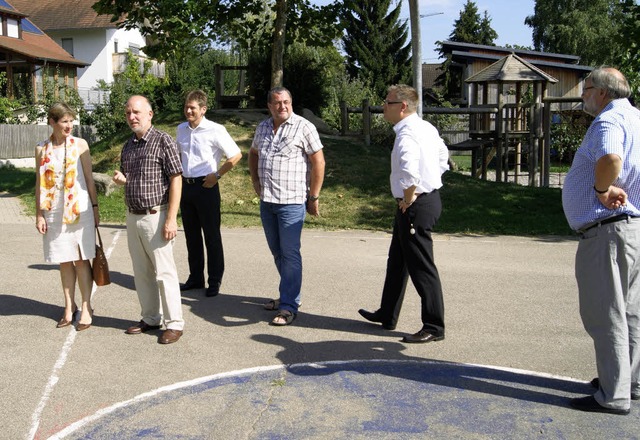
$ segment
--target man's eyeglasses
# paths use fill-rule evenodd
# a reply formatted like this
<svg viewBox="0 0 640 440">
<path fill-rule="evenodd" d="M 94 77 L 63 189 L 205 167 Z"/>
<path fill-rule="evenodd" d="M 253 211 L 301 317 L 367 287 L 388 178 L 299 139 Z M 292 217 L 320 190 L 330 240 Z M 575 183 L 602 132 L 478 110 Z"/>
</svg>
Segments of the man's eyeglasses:
<svg viewBox="0 0 640 440">
<path fill-rule="evenodd" d="M 402 101 L 394 101 L 386 100 L 386 98 L 383 102 L 384 104 L 389 105 L 396 104 L 400 104 L 404 102 Z"/>
</svg>

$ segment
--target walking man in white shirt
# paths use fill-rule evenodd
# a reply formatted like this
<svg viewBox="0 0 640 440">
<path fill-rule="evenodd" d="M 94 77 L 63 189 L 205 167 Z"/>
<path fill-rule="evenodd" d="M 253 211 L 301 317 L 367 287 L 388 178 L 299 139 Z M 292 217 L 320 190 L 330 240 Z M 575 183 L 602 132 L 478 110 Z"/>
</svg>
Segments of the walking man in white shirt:
<svg viewBox="0 0 640 440">
<path fill-rule="evenodd" d="M 181 290 L 204 288 L 204 258 L 203 235 L 207 253 L 207 264 L 208 286 L 205 296 L 212 297 L 218 295 L 224 272 L 224 255 L 220 229 L 221 223 L 219 182 L 223 175 L 232 169 L 241 159 L 241 151 L 223 126 L 207 119 L 205 115 L 207 108 L 207 96 L 202 90 L 193 90 L 186 96 L 184 110 L 187 121 L 177 127 L 177 141 L 180 152 L 183 169 L 182 195 L 180 205 L 188 252 L 189 276 L 186 282 L 180 286 Z M 219 167 L 223 155 L 228 159 Z"/>
<path fill-rule="evenodd" d="M 392 195 L 397 201 L 392 240 L 388 255 L 386 275 L 380 307 L 375 313 L 359 309 L 359 314 L 369 321 L 380 323 L 386 330 L 396 329 L 409 275 L 421 299 L 421 314 L 423 326 L 417 333 L 403 337 L 403 341 L 410 343 L 425 343 L 442 340 L 445 334 L 443 297 L 440 279 L 434 260 L 431 231 L 440 216 L 442 207 L 438 190 L 442 185 L 441 175 L 448 169 L 448 151 L 434 126 L 420 118 L 416 113 L 418 98 L 416 90 L 406 85 L 397 85 L 389 88 L 383 107 L 385 119 L 393 124 L 396 137 L 391 155 L 391 172 L 390 179 Z"/>
</svg>

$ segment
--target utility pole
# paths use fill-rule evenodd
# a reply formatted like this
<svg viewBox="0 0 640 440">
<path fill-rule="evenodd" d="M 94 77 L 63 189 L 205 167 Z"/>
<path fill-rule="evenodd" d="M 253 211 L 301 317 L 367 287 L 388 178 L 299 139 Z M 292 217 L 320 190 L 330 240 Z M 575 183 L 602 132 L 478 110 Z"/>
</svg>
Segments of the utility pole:
<svg viewBox="0 0 640 440">
<path fill-rule="evenodd" d="M 417 113 L 422 118 L 422 66 L 420 18 L 422 18 L 444 14 L 442 12 L 420 15 L 419 12 L 418 0 L 409 0 L 410 23 L 411 29 L 412 55 L 413 86 L 419 94 Z"/>
<path fill-rule="evenodd" d="M 409 0 L 410 21 L 411 31 L 412 53 L 413 81 L 413 86 L 418 93 L 418 100 L 417 113 L 422 119 L 422 67 L 421 44 L 420 19 L 418 3 L 418 0 Z"/>
</svg>

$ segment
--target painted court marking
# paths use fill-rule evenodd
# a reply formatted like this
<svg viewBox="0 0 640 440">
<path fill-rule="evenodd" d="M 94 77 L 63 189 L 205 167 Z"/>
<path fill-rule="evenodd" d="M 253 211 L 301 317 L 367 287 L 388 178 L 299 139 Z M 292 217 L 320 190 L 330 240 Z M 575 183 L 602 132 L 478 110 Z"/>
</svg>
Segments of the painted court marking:
<svg viewBox="0 0 640 440">
<path fill-rule="evenodd" d="M 128 400 L 118 402 L 108 407 L 99 410 L 93 414 L 71 424 L 49 438 L 49 440 L 61 440 L 92 423 L 120 409 L 147 401 L 163 394 L 217 380 L 239 376 L 244 376 L 257 373 L 279 370 L 300 368 L 321 369 L 327 368 L 332 366 L 351 365 L 380 364 L 414 364 L 440 366 L 479 368 L 503 372 L 537 377 L 545 379 L 555 379 L 582 384 L 586 382 L 572 378 L 518 369 L 477 364 L 460 363 L 440 361 L 392 360 L 372 359 L 368 360 L 332 361 L 255 367 L 206 376 L 161 387 L 138 395 Z"/>
<path fill-rule="evenodd" d="M 65 364 L 76 337 L 77 332 L 75 330 L 69 331 L 68 335 L 62 348 L 59 356 L 55 364 L 39 403 L 32 416 L 32 424 L 27 439 L 32 440 L 34 439 L 40 426 L 41 416 L 57 383 L 59 379 L 59 371 L 63 368 Z M 105 256 L 109 259 L 112 252 L 116 245 L 122 230 L 117 230 L 110 247 L 105 252 Z M 97 287 L 94 282 L 92 290 L 92 300 L 96 293 Z"/>
</svg>

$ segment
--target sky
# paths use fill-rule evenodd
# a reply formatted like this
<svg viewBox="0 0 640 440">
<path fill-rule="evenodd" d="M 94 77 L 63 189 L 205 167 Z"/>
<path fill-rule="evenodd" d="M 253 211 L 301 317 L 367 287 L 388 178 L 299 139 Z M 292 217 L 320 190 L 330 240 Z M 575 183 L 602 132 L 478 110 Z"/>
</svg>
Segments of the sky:
<svg viewBox="0 0 640 440">
<path fill-rule="evenodd" d="M 478 8 L 478 12 L 482 17 L 486 9 L 491 19 L 491 25 L 498 35 L 495 44 L 499 46 L 509 45 L 532 46 L 531 33 L 532 29 L 524 24 L 525 18 L 534 13 L 535 0 L 474 0 Z M 422 44 L 422 61 L 426 63 L 439 63 L 435 42 L 447 40 L 453 29 L 454 23 L 459 17 L 466 0 L 419 0 L 419 10 L 421 15 L 443 13 L 436 15 L 425 17 L 420 20 Z M 408 0 L 401 0 L 402 6 L 401 18 L 409 19 L 409 5 Z M 332 2 L 332 0 L 311 0 L 311 4 L 324 5 Z M 395 5 L 394 0 L 391 5 Z"/>
</svg>

